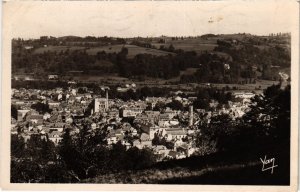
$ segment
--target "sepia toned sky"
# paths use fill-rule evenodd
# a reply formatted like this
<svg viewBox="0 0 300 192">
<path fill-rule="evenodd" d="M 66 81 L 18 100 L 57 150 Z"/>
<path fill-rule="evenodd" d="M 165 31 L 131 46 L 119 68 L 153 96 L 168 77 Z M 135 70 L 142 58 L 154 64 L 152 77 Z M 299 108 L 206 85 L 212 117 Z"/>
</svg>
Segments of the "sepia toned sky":
<svg viewBox="0 0 300 192">
<path fill-rule="evenodd" d="M 298 21 L 298 15 L 296 15 L 299 4 L 292 0 L 288 1 L 275 0 L 273 1 L 266 0 L 262 1 L 235 1 L 190 1 L 186 2 L 180 1 L 142 1 L 144 2 L 130 1 L 119 2 L 113 1 L 66 1 L 22 2 L 18 1 L 14 2 L 7 2 L 3 4 L 4 20 L 4 30 L 12 34 L 12 37 L 37 38 L 43 35 L 59 37 L 68 35 L 85 36 L 113 36 L 117 37 L 152 36 L 159 36 L 163 35 L 172 36 L 192 36 L 210 33 L 217 34 L 240 33 L 248 33 L 260 35 L 281 32 L 290 32 Z"/>
</svg>

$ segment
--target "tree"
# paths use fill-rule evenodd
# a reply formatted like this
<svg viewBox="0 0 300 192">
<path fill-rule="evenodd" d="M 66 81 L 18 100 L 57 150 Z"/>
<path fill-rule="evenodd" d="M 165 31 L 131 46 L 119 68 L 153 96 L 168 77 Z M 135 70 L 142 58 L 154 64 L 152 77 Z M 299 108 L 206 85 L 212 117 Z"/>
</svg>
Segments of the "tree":
<svg viewBox="0 0 300 192">
<path fill-rule="evenodd" d="M 197 137 L 196 143 L 199 145 L 197 146 L 202 148 L 202 153 L 209 153 L 206 151 L 210 151 L 207 148 L 211 146 L 212 147 L 211 151 L 225 151 L 229 149 L 231 147 L 232 143 L 232 138 L 235 133 L 235 124 L 228 114 L 220 114 L 222 115 L 213 116 L 211 119 L 210 123 L 203 124 L 199 127 L 200 131 L 200 132 Z"/>
<path fill-rule="evenodd" d="M 257 95 L 252 99 L 249 111 L 241 118 L 232 120 L 228 115 L 224 114 L 212 117 L 209 124 L 201 124 L 200 128 L 200 134 L 197 135 L 197 139 L 198 147 L 204 146 L 209 147 L 211 143 L 216 142 L 216 151 L 223 152 L 228 152 L 247 151 L 249 156 L 253 155 L 253 156 L 257 155 L 260 151 L 273 150 L 276 146 L 287 151 L 287 155 L 289 154 L 290 140 L 290 86 L 288 86 L 284 89 L 280 89 L 281 85 L 273 85 L 265 90 L 263 95 Z"/>
<path fill-rule="evenodd" d="M 120 141 L 119 141 L 115 144 L 113 144 L 113 146 L 109 153 L 110 157 L 110 169 L 115 171 L 122 170 L 125 168 L 126 164 L 123 162 L 127 162 L 126 159 L 126 147 L 122 145 Z"/>
<path fill-rule="evenodd" d="M 250 105 L 250 109 L 243 118 L 243 122 L 249 127 L 253 127 L 253 134 L 259 138 L 259 141 L 266 143 L 266 141 L 277 143 L 286 142 L 284 143 L 289 143 L 290 135 L 290 102 L 291 98 L 289 85 L 283 89 L 281 89 L 281 85 L 280 84 L 269 87 L 265 90 L 263 95 L 255 96 L 252 100 L 252 104 Z"/>
<path fill-rule="evenodd" d="M 42 164 L 49 163 L 47 162 L 52 161 L 56 160 L 56 153 L 54 143 L 46 138 L 41 138 L 41 135 L 39 134 L 33 134 L 35 135 L 31 135 L 30 139 L 26 142 L 26 156 L 35 159 L 36 162 Z"/>
<path fill-rule="evenodd" d="M 23 156 L 24 154 L 25 147 L 25 143 L 24 138 L 18 135 L 11 135 L 11 155 L 12 157 L 16 157 L 18 158 Z"/>
<path fill-rule="evenodd" d="M 127 56 L 128 54 L 128 48 L 124 47 L 121 49 L 120 55 L 121 53 L 123 56 Z"/>
<path fill-rule="evenodd" d="M 62 161 L 66 166 L 67 169 L 69 173 L 75 177 L 79 181 L 82 179 L 86 177 L 86 173 L 84 169 L 85 167 L 85 163 L 84 163 L 82 155 L 85 155 L 81 153 L 76 149 L 76 145 L 72 138 L 70 134 L 70 130 L 66 128 L 65 134 L 64 132 L 63 138 L 59 146 L 59 157 L 60 155 Z"/>
<path fill-rule="evenodd" d="M 166 106 L 165 105 L 163 102 L 157 102 L 153 109 L 155 111 L 163 111 L 161 110 L 165 109 Z"/>
<path fill-rule="evenodd" d="M 34 183 L 43 182 L 44 180 L 45 175 L 43 167 L 38 163 L 29 159 L 22 159 L 19 161 L 12 160 L 11 163 L 11 182 L 14 183 Z"/>
<path fill-rule="evenodd" d="M 128 162 L 126 166 L 126 169 L 137 170 L 147 168 L 154 164 L 156 161 L 155 157 L 153 153 L 150 149 L 141 149 L 141 150 L 135 147 L 133 147 L 126 151 L 126 157 L 127 161 L 125 162 Z"/>
<path fill-rule="evenodd" d="M 173 100 L 173 101 L 167 104 L 166 107 L 168 107 L 174 110 L 181 110 L 182 111 L 184 109 L 183 105 L 180 101 L 176 100 Z"/>
<path fill-rule="evenodd" d="M 173 45 L 171 43 L 168 49 L 170 52 L 174 52 L 175 49 Z"/>
<path fill-rule="evenodd" d="M 40 113 L 43 114 L 47 112 L 47 113 L 51 113 L 52 109 L 50 109 L 48 104 L 44 104 L 44 103 L 39 102 L 35 104 L 33 104 L 32 103 L 31 108 L 34 109 Z"/>
<path fill-rule="evenodd" d="M 17 120 L 18 118 L 18 114 L 17 107 L 15 105 L 11 105 L 11 117 L 12 117 Z"/>
<path fill-rule="evenodd" d="M 193 106 L 197 109 L 208 109 L 209 107 L 209 102 L 207 100 L 201 99 L 197 99 L 193 102 Z"/>
<path fill-rule="evenodd" d="M 11 146 L 11 182 L 46 182 L 46 174 L 49 181 L 53 181 L 52 180 L 51 176 L 47 174 L 48 172 L 49 165 L 55 166 L 57 162 L 56 153 L 54 144 L 50 141 L 46 139 L 42 139 L 40 135 L 32 135 L 25 145 L 24 139 L 20 136 L 16 135 L 12 135 Z"/>
<path fill-rule="evenodd" d="M 160 145 L 160 139 L 158 135 L 156 134 L 154 134 L 154 138 L 152 140 L 152 145 Z"/>
<path fill-rule="evenodd" d="M 206 128 L 207 127 L 202 127 L 201 131 L 197 133 L 195 143 L 198 148 L 199 148 L 198 153 L 198 154 L 202 156 L 204 155 L 208 155 L 212 153 L 216 152 L 216 141 L 211 139 L 210 135 L 208 134 L 206 134 L 206 130 L 202 130 Z"/>
</svg>

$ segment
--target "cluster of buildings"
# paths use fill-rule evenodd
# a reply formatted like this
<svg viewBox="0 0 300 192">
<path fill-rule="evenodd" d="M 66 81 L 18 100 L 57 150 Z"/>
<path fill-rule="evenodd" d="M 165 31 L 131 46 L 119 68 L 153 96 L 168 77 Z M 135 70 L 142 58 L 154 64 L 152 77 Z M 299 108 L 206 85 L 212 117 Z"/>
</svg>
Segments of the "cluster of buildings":
<svg viewBox="0 0 300 192">
<path fill-rule="evenodd" d="M 54 142 L 57 146 L 61 140 L 66 129 L 69 129 L 71 134 L 79 133 L 83 126 L 83 124 L 88 126 L 91 130 L 101 129 L 105 129 L 108 133 L 105 139 L 108 147 L 120 141 L 128 149 L 132 147 L 136 147 L 140 149 L 147 148 L 152 149 L 158 160 L 174 159 L 185 158 L 198 151 L 195 142 L 195 135 L 199 130 L 199 125 L 201 121 L 209 121 L 212 116 L 222 113 L 230 114 L 234 118 L 242 116 L 247 109 L 248 100 L 254 95 L 240 93 L 234 96 L 242 98 L 242 102 L 229 102 L 229 108 L 223 108 L 213 111 L 206 111 L 202 109 L 194 109 L 192 103 L 195 98 L 182 98 L 177 95 L 166 97 L 148 97 L 143 100 L 133 101 L 135 100 L 125 101 L 118 99 L 109 99 L 109 87 L 103 87 L 104 93 L 102 97 L 96 95 L 91 91 L 86 88 L 85 93 L 78 93 L 78 88 L 70 88 L 66 89 L 58 88 L 50 90 L 26 89 L 12 89 L 12 104 L 17 111 L 17 116 L 12 116 L 11 123 L 11 134 L 17 134 L 23 137 L 27 141 L 33 134 L 37 134 Z M 174 100 L 181 102 L 185 110 L 175 110 L 167 107 L 160 110 L 153 110 L 158 103 L 168 104 Z M 214 106 L 217 103 L 212 101 L 210 105 Z"/>
</svg>

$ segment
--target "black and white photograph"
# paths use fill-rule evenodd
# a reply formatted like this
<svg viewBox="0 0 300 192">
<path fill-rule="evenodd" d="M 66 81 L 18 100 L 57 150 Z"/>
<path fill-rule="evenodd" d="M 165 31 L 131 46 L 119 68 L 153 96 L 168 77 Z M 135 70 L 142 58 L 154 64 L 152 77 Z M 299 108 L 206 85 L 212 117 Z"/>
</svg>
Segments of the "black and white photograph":
<svg viewBox="0 0 300 192">
<path fill-rule="evenodd" d="M 112 2 L 108 1 L 32 2 L 3 2 L 4 18 L 4 35 L 9 34 L 3 49 L 10 49 L 5 57 L 2 76 L 7 84 L 3 83 L 3 105 L 8 111 L 3 110 L 2 119 L 7 122 L 2 128 L 2 150 L 9 151 L 2 160 L 8 160 L 6 180 L 11 184 L 85 184 L 124 184 L 132 186 L 155 184 L 155 186 L 193 186 L 200 191 L 203 186 L 276 186 L 296 190 L 297 162 L 298 128 L 298 100 L 293 96 L 298 96 L 298 58 L 292 56 L 297 48 L 294 42 L 299 34 L 297 9 L 299 4 L 295 1 L 178 1 Z"/>
</svg>

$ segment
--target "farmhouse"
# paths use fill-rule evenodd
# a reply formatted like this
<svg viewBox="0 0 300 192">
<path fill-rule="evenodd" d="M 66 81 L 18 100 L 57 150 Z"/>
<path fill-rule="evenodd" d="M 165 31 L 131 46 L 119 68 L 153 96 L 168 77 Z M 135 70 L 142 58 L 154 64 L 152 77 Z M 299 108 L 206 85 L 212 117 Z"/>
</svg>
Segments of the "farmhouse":
<svg viewBox="0 0 300 192">
<path fill-rule="evenodd" d="M 255 96 L 255 94 L 254 93 L 250 93 L 238 92 L 239 93 L 234 93 L 235 98 L 249 99 Z"/>
<path fill-rule="evenodd" d="M 143 109 L 139 108 L 132 108 L 128 109 L 123 109 L 122 114 L 123 117 L 136 117 L 137 115 L 142 113 L 143 111 Z"/>
<path fill-rule="evenodd" d="M 58 79 L 58 75 L 48 75 L 48 80 L 57 80 Z"/>
</svg>

